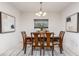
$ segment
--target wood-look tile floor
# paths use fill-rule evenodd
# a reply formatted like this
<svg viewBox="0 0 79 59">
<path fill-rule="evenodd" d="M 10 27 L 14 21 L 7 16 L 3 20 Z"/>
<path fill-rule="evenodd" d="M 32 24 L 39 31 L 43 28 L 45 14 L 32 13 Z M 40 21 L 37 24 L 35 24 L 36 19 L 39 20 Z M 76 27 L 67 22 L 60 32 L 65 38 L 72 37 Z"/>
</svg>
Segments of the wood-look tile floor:
<svg viewBox="0 0 79 59">
<path fill-rule="evenodd" d="M 23 47 L 17 47 L 9 50 L 1 54 L 0 56 L 31 56 L 31 47 L 30 44 L 27 48 L 26 52 L 27 50 L 27 53 L 25 55 L 24 52 L 22 48 Z M 54 52 L 54 56 L 65 56 L 65 54 L 64 53 L 60 54 L 59 47 L 57 46 L 55 46 Z M 41 50 L 37 49 L 35 50 L 34 51 L 33 57 L 34 56 L 40 56 L 40 51 Z M 51 52 L 53 51 L 49 50 L 45 50 L 45 56 L 52 56 L 52 53 Z M 43 52 L 42 55 L 43 57 Z"/>
</svg>

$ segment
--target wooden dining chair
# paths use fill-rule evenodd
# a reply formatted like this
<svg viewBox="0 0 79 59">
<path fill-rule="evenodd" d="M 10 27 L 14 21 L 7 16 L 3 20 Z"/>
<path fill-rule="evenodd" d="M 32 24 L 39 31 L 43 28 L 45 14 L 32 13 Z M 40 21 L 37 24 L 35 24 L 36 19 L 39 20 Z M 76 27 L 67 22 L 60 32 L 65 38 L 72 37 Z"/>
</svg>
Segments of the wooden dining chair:
<svg viewBox="0 0 79 59">
<path fill-rule="evenodd" d="M 31 33 L 32 41 L 32 56 L 33 54 L 33 50 L 38 47 L 40 48 L 40 54 L 41 56 L 41 52 L 43 45 L 42 41 L 43 42 L 41 37 L 40 39 L 41 34 L 37 32 L 33 32 L 35 33 Z M 34 34 L 34 38 L 33 40 L 33 36 Z"/>
<path fill-rule="evenodd" d="M 63 49 L 63 39 L 65 32 L 64 31 L 60 31 L 59 36 L 57 40 L 54 40 L 54 44 L 52 45 L 56 46 L 54 45 L 58 45 L 60 49 L 60 53 L 62 53 Z"/>
<path fill-rule="evenodd" d="M 60 53 L 62 53 L 63 49 L 63 39 L 65 32 L 64 31 L 60 31 L 59 37 L 59 41 Z"/>
<path fill-rule="evenodd" d="M 53 43 L 54 37 L 54 33 L 46 32 L 45 34 L 46 38 L 46 42 L 44 42 L 44 55 L 45 53 L 45 48 L 50 48 L 52 51 L 52 57 L 54 54 L 53 55 L 54 48 Z M 52 34 L 52 38 L 51 40 L 51 36 Z M 46 44 L 45 45 L 45 43 L 46 43 Z"/>
<path fill-rule="evenodd" d="M 38 48 L 38 37 L 39 33 L 35 32 L 33 33 L 31 33 L 32 43 L 32 53 L 31 53 L 33 56 L 33 51 L 37 46 Z M 34 35 L 34 39 L 33 37 Z"/>
<path fill-rule="evenodd" d="M 40 41 L 39 39 L 40 43 L 40 47 L 42 51 L 43 49 L 43 56 L 44 54 L 44 45 L 45 37 L 45 33 L 44 32 L 40 32 Z"/>
<path fill-rule="evenodd" d="M 23 45 L 24 55 L 26 53 L 26 49 L 28 44 L 31 45 L 32 44 L 31 37 L 29 35 L 28 37 L 25 31 L 22 31 L 21 33 L 22 35 L 23 41 Z"/>
</svg>

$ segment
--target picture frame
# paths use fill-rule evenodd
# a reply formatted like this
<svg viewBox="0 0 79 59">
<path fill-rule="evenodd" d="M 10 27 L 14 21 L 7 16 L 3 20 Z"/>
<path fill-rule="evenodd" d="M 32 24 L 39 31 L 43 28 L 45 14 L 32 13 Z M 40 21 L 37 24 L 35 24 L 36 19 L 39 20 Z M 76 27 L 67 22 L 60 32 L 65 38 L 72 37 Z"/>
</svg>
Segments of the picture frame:
<svg viewBox="0 0 79 59">
<path fill-rule="evenodd" d="M 10 15 L 3 12 L 0 12 L 0 33 L 5 33 L 14 32 L 15 30 L 15 17 Z"/>
<path fill-rule="evenodd" d="M 79 31 L 79 12 L 75 13 L 71 15 L 66 18 L 66 30 L 67 32 L 71 32 L 78 33 Z"/>
<path fill-rule="evenodd" d="M 38 28 L 43 27 L 44 28 L 48 28 L 48 19 L 34 19 L 34 28 Z"/>
</svg>

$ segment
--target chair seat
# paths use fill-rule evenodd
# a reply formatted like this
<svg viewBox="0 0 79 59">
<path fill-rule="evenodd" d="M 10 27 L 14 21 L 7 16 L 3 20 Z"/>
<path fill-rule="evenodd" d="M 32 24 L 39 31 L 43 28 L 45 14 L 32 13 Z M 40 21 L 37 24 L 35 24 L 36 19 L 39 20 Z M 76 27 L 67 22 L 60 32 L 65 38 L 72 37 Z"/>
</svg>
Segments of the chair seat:
<svg viewBox="0 0 79 59">
<path fill-rule="evenodd" d="M 44 46 L 47 46 L 47 44 L 48 43 L 44 42 Z M 50 46 L 52 46 L 52 42 L 50 42 Z"/>
<path fill-rule="evenodd" d="M 38 46 L 41 46 L 40 42 L 39 41 Z M 33 43 L 33 46 L 35 46 L 35 43 Z"/>
<path fill-rule="evenodd" d="M 59 45 L 59 42 L 54 42 L 53 45 Z"/>
<path fill-rule="evenodd" d="M 27 42 L 27 44 L 32 44 L 32 42 Z"/>
</svg>

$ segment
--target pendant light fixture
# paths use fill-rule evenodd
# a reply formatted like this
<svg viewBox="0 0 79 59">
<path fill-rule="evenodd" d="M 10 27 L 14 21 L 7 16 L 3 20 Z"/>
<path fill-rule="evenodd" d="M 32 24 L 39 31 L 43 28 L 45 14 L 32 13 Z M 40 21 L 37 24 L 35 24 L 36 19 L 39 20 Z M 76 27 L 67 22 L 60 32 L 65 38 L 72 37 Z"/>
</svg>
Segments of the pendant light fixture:
<svg viewBox="0 0 79 59">
<path fill-rule="evenodd" d="M 39 12 L 35 13 L 35 15 L 40 16 L 45 16 L 47 14 L 45 13 L 47 12 L 43 11 L 42 4 L 44 2 L 40 2 L 40 8 Z"/>
</svg>

